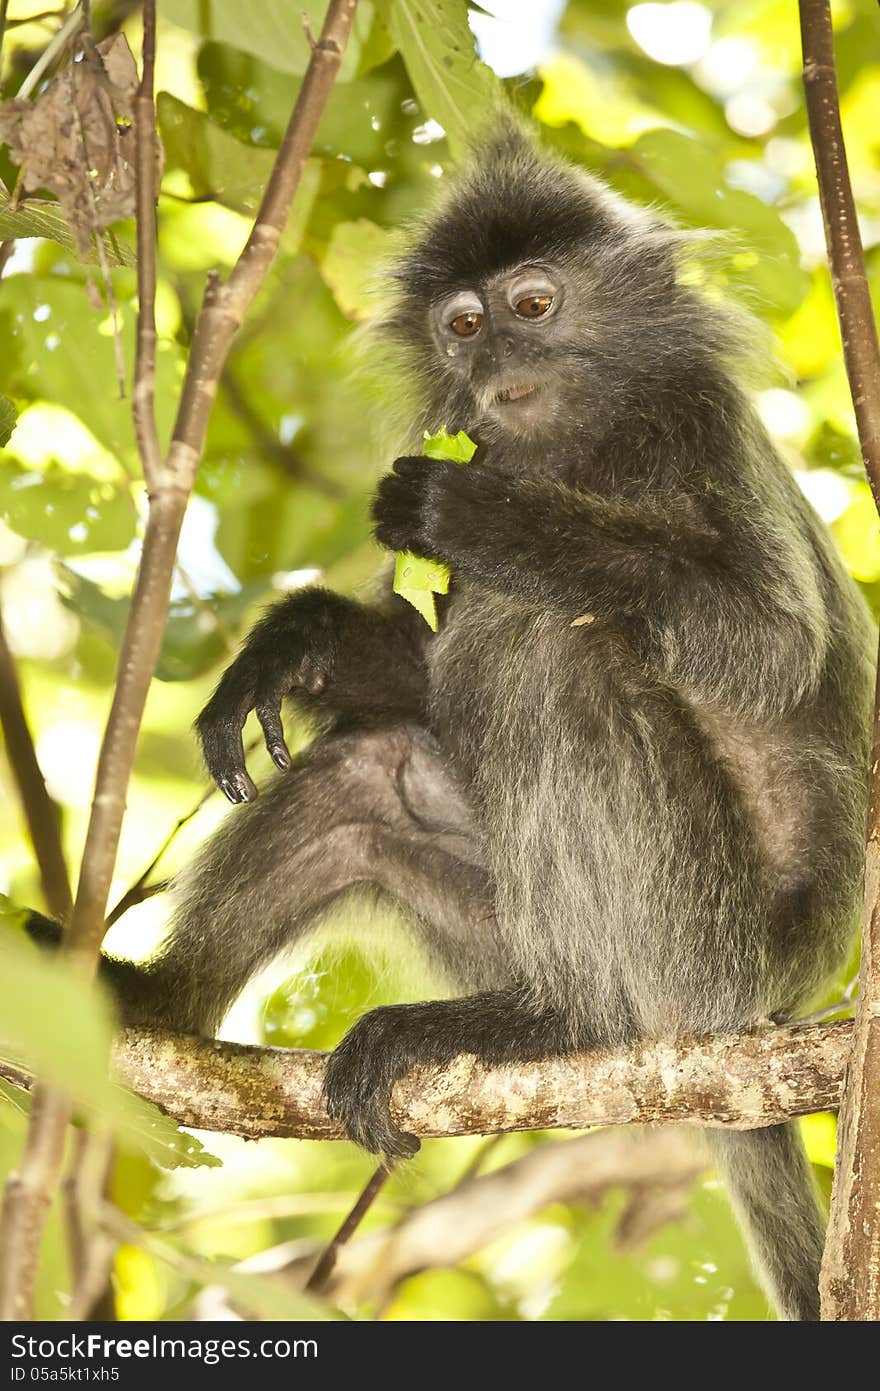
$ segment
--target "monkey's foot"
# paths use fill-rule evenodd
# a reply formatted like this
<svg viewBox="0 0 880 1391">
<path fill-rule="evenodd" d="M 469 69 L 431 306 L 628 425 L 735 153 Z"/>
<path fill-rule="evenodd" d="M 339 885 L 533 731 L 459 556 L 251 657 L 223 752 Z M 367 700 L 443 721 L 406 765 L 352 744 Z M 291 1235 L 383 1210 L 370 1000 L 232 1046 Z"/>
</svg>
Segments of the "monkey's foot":
<svg viewBox="0 0 880 1391">
<path fill-rule="evenodd" d="M 393 1124 L 389 1108 L 391 1089 L 397 1078 L 405 1073 L 415 1060 L 407 1046 L 406 1006 L 374 1009 L 356 1023 L 329 1058 L 324 1083 L 324 1094 L 328 1115 L 343 1124 L 349 1138 L 371 1152 L 394 1158 L 411 1158 L 421 1146 L 417 1137 L 400 1130 Z"/>
</svg>

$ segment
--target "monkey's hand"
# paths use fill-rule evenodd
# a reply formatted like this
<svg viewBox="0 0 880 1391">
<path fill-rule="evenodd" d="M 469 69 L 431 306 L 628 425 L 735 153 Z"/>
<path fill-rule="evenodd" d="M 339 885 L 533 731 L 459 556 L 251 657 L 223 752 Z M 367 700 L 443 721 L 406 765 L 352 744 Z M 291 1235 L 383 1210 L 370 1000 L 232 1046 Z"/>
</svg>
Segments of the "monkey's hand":
<svg viewBox="0 0 880 1391">
<path fill-rule="evenodd" d="M 503 490 L 503 482 L 476 463 L 463 467 L 458 463 L 419 456 L 397 458 L 392 471 L 381 480 L 373 503 L 372 514 L 377 542 L 395 551 L 410 551 L 427 558 L 454 562 L 469 544 L 468 538 L 473 533 L 479 534 L 481 523 L 480 515 L 496 501 L 496 494 Z"/>
<path fill-rule="evenodd" d="M 255 710 L 262 728 L 268 750 L 278 769 L 286 770 L 292 761 L 284 739 L 280 710 L 283 698 L 298 688 L 312 695 L 320 695 L 332 677 L 335 661 L 335 641 L 330 611 L 320 603 L 322 591 L 310 591 L 283 601 L 268 611 L 250 635 L 240 654 L 225 672 L 217 688 L 196 722 L 207 767 L 220 790 L 233 804 L 255 800 L 258 791 L 246 770 L 241 732 L 250 710 Z"/>
</svg>

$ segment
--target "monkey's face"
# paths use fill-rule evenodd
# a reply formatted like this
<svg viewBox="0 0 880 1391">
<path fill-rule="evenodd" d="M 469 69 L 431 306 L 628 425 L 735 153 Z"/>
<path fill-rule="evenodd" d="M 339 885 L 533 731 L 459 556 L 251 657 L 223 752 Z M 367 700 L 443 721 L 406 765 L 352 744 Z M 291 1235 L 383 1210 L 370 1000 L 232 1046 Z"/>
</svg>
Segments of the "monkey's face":
<svg viewBox="0 0 880 1391">
<path fill-rule="evenodd" d="M 456 289 L 436 301 L 431 308 L 431 329 L 445 368 L 469 389 L 479 416 L 518 433 L 537 431 L 553 424 L 560 402 L 561 383 L 558 364 L 565 355 L 566 340 L 570 332 L 566 307 L 568 285 L 560 269 L 546 264 L 519 266 L 492 276 L 476 286 Z"/>
</svg>

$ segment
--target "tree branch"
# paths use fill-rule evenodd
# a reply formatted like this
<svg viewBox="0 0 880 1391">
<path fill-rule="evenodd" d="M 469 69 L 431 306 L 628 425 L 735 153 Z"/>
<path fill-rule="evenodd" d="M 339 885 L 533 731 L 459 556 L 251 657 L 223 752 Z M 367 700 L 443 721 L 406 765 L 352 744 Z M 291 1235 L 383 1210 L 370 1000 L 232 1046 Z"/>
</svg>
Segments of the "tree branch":
<svg viewBox="0 0 880 1391">
<path fill-rule="evenodd" d="M 50 913 L 63 922 L 68 917 L 72 901 L 68 873 L 61 842 L 59 809 L 49 795 L 36 755 L 33 740 L 24 709 L 15 663 L 9 648 L 0 613 L 0 721 L 5 741 L 7 755 L 19 795 L 38 867 L 43 895 Z"/>
<path fill-rule="evenodd" d="M 658 1227 L 683 1215 L 694 1184 L 707 1165 L 704 1150 L 695 1136 L 666 1128 L 642 1133 L 606 1127 L 563 1142 L 542 1144 L 510 1163 L 486 1175 L 472 1175 L 448 1192 L 407 1212 L 399 1221 L 363 1236 L 336 1252 L 337 1259 L 320 1293 L 343 1309 L 354 1309 L 368 1301 L 375 1308 L 386 1307 L 399 1283 L 409 1276 L 428 1269 L 454 1267 L 554 1202 L 596 1207 L 612 1189 L 627 1189 L 627 1203 L 614 1232 L 617 1249 L 629 1249 L 641 1243 Z M 263 1270 L 271 1269 L 299 1286 L 304 1284 L 314 1256 L 292 1254 L 288 1243 L 275 1250 L 276 1263 L 268 1264 L 269 1253 L 261 1253 L 252 1263 Z M 213 1307 L 211 1317 L 222 1317 L 231 1307 L 227 1296 L 224 1308 Z M 251 1269 L 247 1259 L 240 1268 Z"/>
<path fill-rule="evenodd" d="M 840 1141 L 829 1228 L 820 1284 L 823 1320 L 880 1320 L 880 678 L 878 674 L 865 870 L 861 969 L 853 1048 L 841 1116 Z M 880 354 L 843 137 L 836 80 L 832 24 L 828 0 L 800 0 L 804 87 L 824 222 L 827 248 L 846 366 L 865 466 L 876 505 L 880 512 Z"/>
<path fill-rule="evenodd" d="M 209 278 L 186 369 L 172 441 L 164 465 L 157 467 L 151 429 L 150 411 L 154 270 L 144 244 L 154 226 L 156 168 L 151 115 L 143 128 L 155 39 L 155 0 L 143 0 L 144 51 L 148 61 L 138 95 L 138 219 L 148 217 L 150 227 L 138 226 L 139 248 L 148 261 L 139 271 L 138 363 L 136 431 L 149 492 L 150 508 L 138 573 L 120 653 L 116 687 L 102 743 L 78 889 L 63 949 L 86 975 L 95 972 L 140 724 L 166 621 L 180 529 L 195 476 L 219 379 L 233 338 L 269 269 L 352 27 L 357 0 L 330 0 L 320 39 L 312 54 L 251 235 L 225 285 L 215 275 Z M 70 1106 L 63 1094 L 37 1086 L 21 1167 L 7 1182 L 0 1226 L 0 1318 L 24 1319 L 31 1315 L 38 1259 L 46 1215 L 61 1172 Z"/>
<path fill-rule="evenodd" d="M 491 1068 L 464 1054 L 444 1069 L 422 1068 L 396 1083 L 391 1106 L 396 1124 L 423 1137 L 652 1122 L 756 1128 L 838 1106 L 853 1029 L 851 1020 L 816 1026 L 793 1026 L 734 1037 L 646 1045 L 618 1054 L 578 1054 L 510 1067 Z M 182 1125 L 255 1139 L 272 1136 L 317 1139 L 343 1139 L 341 1128 L 326 1115 L 322 1095 L 326 1053 L 260 1047 L 154 1031 L 127 1029 L 118 1036 L 114 1062 L 116 1079 L 160 1106 Z"/>
</svg>

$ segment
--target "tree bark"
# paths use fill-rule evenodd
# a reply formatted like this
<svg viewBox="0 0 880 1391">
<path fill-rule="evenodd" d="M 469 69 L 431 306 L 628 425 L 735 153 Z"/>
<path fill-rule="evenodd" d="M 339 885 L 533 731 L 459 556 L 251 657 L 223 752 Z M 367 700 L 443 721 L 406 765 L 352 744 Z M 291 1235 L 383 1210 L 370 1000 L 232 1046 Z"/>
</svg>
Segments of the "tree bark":
<svg viewBox="0 0 880 1391">
<path fill-rule="evenodd" d="M 878 675 L 866 850 L 861 967 L 853 1047 L 848 1067 L 828 1236 L 820 1284 L 823 1320 L 880 1320 L 880 679 Z M 829 262 L 847 371 L 866 472 L 880 512 L 880 353 L 840 119 L 829 0 L 800 0 L 804 87 L 824 222 Z"/>
</svg>

